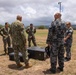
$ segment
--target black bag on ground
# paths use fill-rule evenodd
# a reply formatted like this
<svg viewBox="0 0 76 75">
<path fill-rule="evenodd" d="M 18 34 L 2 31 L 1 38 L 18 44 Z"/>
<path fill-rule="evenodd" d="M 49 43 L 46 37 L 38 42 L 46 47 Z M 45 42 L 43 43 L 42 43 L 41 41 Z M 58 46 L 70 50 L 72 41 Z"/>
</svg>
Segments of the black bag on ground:
<svg viewBox="0 0 76 75">
<path fill-rule="evenodd" d="M 45 47 L 45 51 L 48 57 L 49 56 L 50 58 L 50 48 L 51 47 L 47 46 Z"/>
</svg>

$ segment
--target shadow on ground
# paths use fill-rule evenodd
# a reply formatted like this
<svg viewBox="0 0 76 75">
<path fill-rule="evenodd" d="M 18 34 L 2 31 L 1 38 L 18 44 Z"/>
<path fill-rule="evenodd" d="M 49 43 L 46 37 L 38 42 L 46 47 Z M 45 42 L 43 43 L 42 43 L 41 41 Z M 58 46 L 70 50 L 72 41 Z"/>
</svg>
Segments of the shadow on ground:
<svg viewBox="0 0 76 75">
<path fill-rule="evenodd" d="M 18 69 L 16 64 L 11 64 L 7 66 L 9 67 L 8 68 L 15 70 L 23 70 L 25 68 L 23 66 L 19 68 Z"/>
<path fill-rule="evenodd" d="M 54 74 L 48 69 L 45 71 L 43 71 L 44 75 L 50 74 Z M 56 74 L 60 73 L 59 69 L 57 69 L 56 72 Z"/>
<path fill-rule="evenodd" d="M 0 56 L 3 56 L 7 54 L 4 53 L 2 54 L 0 54 Z"/>
</svg>

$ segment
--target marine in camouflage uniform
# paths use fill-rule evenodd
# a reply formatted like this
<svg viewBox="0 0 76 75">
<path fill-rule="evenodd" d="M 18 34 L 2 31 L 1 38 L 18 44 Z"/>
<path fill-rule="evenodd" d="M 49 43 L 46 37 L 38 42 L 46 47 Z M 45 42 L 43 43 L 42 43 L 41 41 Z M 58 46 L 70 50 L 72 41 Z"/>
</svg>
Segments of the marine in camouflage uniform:
<svg viewBox="0 0 76 75">
<path fill-rule="evenodd" d="M 29 67 L 28 58 L 28 53 L 26 47 L 26 39 L 24 27 L 23 23 L 21 22 L 22 20 L 22 18 L 19 14 L 17 17 L 17 20 L 11 24 L 11 34 L 13 47 L 15 55 L 14 58 L 15 56 L 15 62 L 16 60 L 17 67 L 21 67 L 23 65 L 20 64 L 19 55 L 18 55 L 20 51 L 22 54 L 23 58 L 25 65 L 25 66 Z"/>
<path fill-rule="evenodd" d="M 29 26 L 26 30 L 27 35 L 28 33 L 28 45 L 30 48 L 31 44 L 31 40 L 33 42 L 34 46 L 37 46 L 36 43 L 35 35 L 34 35 L 36 32 L 36 28 L 32 25 L 34 24 L 30 24 L 30 28 Z"/>
<path fill-rule="evenodd" d="M 0 29 L 0 34 L 3 38 L 4 49 L 5 55 L 7 52 L 7 43 L 9 48 L 11 46 L 10 35 L 10 28 L 8 26 L 8 22 L 6 22 L 5 25 L 6 26 Z"/>
<path fill-rule="evenodd" d="M 56 20 L 52 21 L 51 26 L 49 29 L 47 40 L 47 43 L 50 48 L 50 58 L 51 66 L 50 70 L 52 73 L 56 73 L 56 69 L 57 61 L 58 59 L 58 65 L 59 65 L 58 69 L 61 71 L 63 71 L 64 63 L 64 35 L 66 28 L 65 24 L 61 19 L 61 14 L 59 13 L 57 13 L 54 15 L 55 19 Z"/>
<path fill-rule="evenodd" d="M 71 49 L 73 37 L 73 28 L 71 27 L 71 23 L 69 22 L 66 23 L 67 29 L 65 35 L 64 42 L 65 40 L 65 44 L 66 54 L 65 61 L 69 61 L 71 58 Z"/>
</svg>

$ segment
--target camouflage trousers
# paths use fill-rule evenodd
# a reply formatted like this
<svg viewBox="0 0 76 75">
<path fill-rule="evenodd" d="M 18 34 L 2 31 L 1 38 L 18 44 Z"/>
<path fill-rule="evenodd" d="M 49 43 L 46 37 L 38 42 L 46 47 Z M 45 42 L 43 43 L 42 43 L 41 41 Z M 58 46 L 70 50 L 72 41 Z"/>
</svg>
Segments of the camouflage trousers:
<svg viewBox="0 0 76 75">
<path fill-rule="evenodd" d="M 56 70 L 57 60 L 58 62 L 58 64 L 60 68 L 63 68 L 64 66 L 64 45 L 61 44 L 59 47 L 56 43 L 53 43 L 51 47 L 50 59 L 51 67 L 53 70 Z"/>
<path fill-rule="evenodd" d="M 28 53 L 25 47 L 26 46 L 20 45 L 13 45 L 14 53 L 15 53 L 14 57 L 16 62 L 16 64 L 20 64 L 19 54 L 18 56 L 19 53 L 20 51 L 23 57 L 24 63 L 27 64 L 28 62 Z"/>
<path fill-rule="evenodd" d="M 37 46 L 36 42 L 35 37 L 30 38 L 29 36 L 28 38 L 28 46 L 31 47 L 31 40 L 34 46 Z"/>
<path fill-rule="evenodd" d="M 65 46 L 66 56 L 67 58 L 71 58 L 71 51 L 72 41 L 68 41 L 70 42 L 66 42 Z"/>
<path fill-rule="evenodd" d="M 3 41 L 4 47 L 4 51 L 6 54 L 7 46 L 7 44 L 9 48 L 11 45 L 10 37 L 3 37 Z"/>
</svg>

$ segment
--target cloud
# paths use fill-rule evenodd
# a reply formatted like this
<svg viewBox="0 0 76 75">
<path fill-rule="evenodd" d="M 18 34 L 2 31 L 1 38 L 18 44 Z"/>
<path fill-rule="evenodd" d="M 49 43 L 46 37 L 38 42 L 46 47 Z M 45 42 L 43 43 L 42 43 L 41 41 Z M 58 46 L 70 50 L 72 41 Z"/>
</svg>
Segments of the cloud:
<svg viewBox="0 0 76 75">
<path fill-rule="evenodd" d="M 76 4 L 75 0 L 71 1 L 73 0 L 65 0 L 67 1 L 63 0 L 0 0 L 0 24 L 4 24 L 7 20 L 9 23 L 13 23 L 11 22 L 15 21 L 16 17 L 19 13 L 20 16 L 21 14 L 23 18 L 23 22 L 25 25 L 29 25 L 30 23 L 34 23 L 35 25 L 39 25 L 43 24 L 46 25 L 50 25 L 51 21 L 54 19 L 53 16 L 56 12 L 59 12 L 59 6 L 58 2 L 61 2 L 62 8 L 62 19 L 66 21 L 70 21 L 74 24 L 76 24 L 75 17 L 76 19 L 76 13 L 75 15 L 76 9 Z"/>
</svg>

